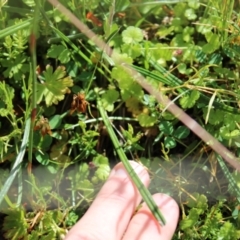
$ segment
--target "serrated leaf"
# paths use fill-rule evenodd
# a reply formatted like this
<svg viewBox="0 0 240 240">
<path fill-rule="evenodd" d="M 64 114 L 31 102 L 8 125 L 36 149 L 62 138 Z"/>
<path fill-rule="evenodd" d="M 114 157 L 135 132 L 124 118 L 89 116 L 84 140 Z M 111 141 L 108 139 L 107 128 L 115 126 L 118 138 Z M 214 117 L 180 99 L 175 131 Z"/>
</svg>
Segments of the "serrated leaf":
<svg viewBox="0 0 240 240">
<path fill-rule="evenodd" d="M 207 211 L 208 205 L 208 201 L 206 196 L 202 194 L 197 193 L 193 193 L 192 196 L 194 198 L 188 198 L 187 206 L 189 206 L 191 208 L 196 208 L 201 210 L 200 213 L 203 213 L 206 209 Z"/>
<path fill-rule="evenodd" d="M 4 108 L 0 108 L 0 116 L 5 117 L 8 115 L 9 115 L 9 110 L 8 110 Z"/>
<path fill-rule="evenodd" d="M 8 78 L 12 78 L 13 77 L 18 80 L 21 79 L 22 79 L 23 74 L 25 74 L 28 70 L 29 72 L 29 64 L 26 63 L 27 59 L 28 60 L 25 55 L 21 54 L 19 54 L 14 60 L 10 61 L 3 61 L 2 60 L 1 65 L 7 68 L 3 73 L 4 77 Z"/>
<path fill-rule="evenodd" d="M 109 165 L 109 161 L 108 158 L 100 154 L 98 154 L 95 158 L 94 156 L 93 163 L 97 166 L 101 164 L 105 165 Z"/>
<path fill-rule="evenodd" d="M 128 98 L 126 101 L 126 104 L 127 110 L 133 114 L 135 116 L 140 115 L 138 114 L 142 113 L 142 106 L 143 108 L 142 104 L 139 99 L 138 99 L 134 97 L 130 97 L 132 98 Z"/>
<path fill-rule="evenodd" d="M 111 168 L 110 170 L 109 162 L 108 158 L 100 154 L 98 154 L 95 158 L 94 156 L 93 162 L 97 169 L 95 173 L 93 179 L 92 177 L 93 182 L 98 183 L 99 183 L 99 179 L 101 181 L 105 181 L 108 177 L 110 173 Z"/>
<path fill-rule="evenodd" d="M 89 167 L 87 163 L 83 163 L 79 166 L 79 170 L 78 174 L 80 177 L 80 179 L 87 179 L 87 178 L 89 175 Z"/>
<path fill-rule="evenodd" d="M 149 116 L 148 114 L 143 113 L 139 115 L 138 114 L 137 118 L 139 122 L 139 124 L 143 127 L 150 127 L 152 126 L 157 122 L 158 118 L 153 116 Z"/>
<path fill-rule="evenodd" d="M 121 84 L 118 85 L 122 87 L 121 88 L 122 99 L 125 101 L 130 98 L 135 97 L 139 97 L 137 98 L 141 99 L 144 93 L 141 87 L 138 83 L 134 82 L 133 82 L 129 84 L 127 82 L 121 81 Z"/>
<path fill-rule="evenodd" d="M 103 181 L 107 181 L 106 180 L 108 177 L 110 173 L 110 169 L 111 170 L 109 166 L 109 165 L 104 164 L 100 164 L 97 169 L 95 173 L 95 178 L 96 176 L 99 180 Z"/>
<path fill-rule="evenodd" d="M 228 126 L 223 126 L 222 128 L 221 126 L 219 133 L 220 131 L 220 135 L 225 139 L 229 139 L 228 140 L 236 138 L 240 136 L 240 130 L 238 129 L 233 130 L 231 131 Z"/>
<path fill-rule="evenodd" d="M 118 66 L 113 68 L 111 75 L 113 79 L 117 80 L 119 88 L 121 89 L 122 98 L 124 101 L 131 97 L 137 97 L 140 99 L 142 98 L 144 93 L 141 87 L 138 83 L 134 81 L 131 75 L 124 70 L 121 66 Z"/>
<path fill-rule="evenodd" d="M 131 46 L 132 45 L 127 44 L 123 44 L 125 45 L 122 45 L 122 49 L 123 53 L 125 53 L 129 56 L 134 59 L 140 56 L 141 55 L 142 47 L 140 44 L 136 44 Z"/>
<path fill-rule="evenodd" d="M 122 85 L 121 86 L 122 88 L 127 87 L 128 87 L 133 80 L 131 75 L 124 70 L 121 66 L 118 66 L 113 68 L 111 73 L 111 77 L 116 80 L 120 83 L 120 81 Z M 126 85 L 123 84 L 125 83 Z"/>
<path fill-rule="evenodd" d="M 180 222 L 180 228 L 183 230 L 193 227 L 197 222 L 199 217 L 199 213 L 198 209 L 194 208 L 192 208 L 189 212 L 188 216 Z"/>
<path fill-rule="evenodd" d="M 82 191 L 84 196 L 89 198 L 93 193 L 94 191 L 93 183 L 92 183 L 87 179 L 85 179 L 77 183 L 78 185 L 78 189 Z"/>
<path fill-rule="evenodd" d="M 190 92 L 190 93 L 191 94 L 187 93 L 181 97 L 180 102 L 181 107 L 184 108 L 184 109 L 193 107 L 198 99 L 199 99 L 200 95 L 200 92 L 196 90 L 194 90 Z"/>
<path fill-rule="evenodd" d="M 1 106 L 5 108 L 1 108 L 0 115 L 2 116 L 6 116 L 10 113 L 9 112 L 13 111 L 13 106 L 12 102 L 14 97 L 14 89 L 7 84 L 6 85 L 5 81 L 0 81 L 0 97 L 2 104 L 0 105 L 6 105 L 6 108 L 5 106 Z"/>
<path fill-rule="evenodd" d="M 108 111 L 113 111 L 114 107 L 114 103 L 118 100 L 119 96 L 119 92 L 117 90 L 113 89 L 110 89 L 106 91 L 102 94 L 102 99 L 101 101 L 103 105 L 104 109 L 106 109 Z"/>
<path fill-rule="evenodd" d="M 129 27 L 125 30 L 122 32 L 122 38 L 124 43 L 129 44 L 137 43 L 143 41 L 144 35 L 143 36 L 143 31 L 139 28 L 137 27 L 131 26 Z"/>
<path fill-rule="evenodd" d="M 43 97 L 45 97 L 45 101 L 47 106 L 49 106 L 53 104 L 57 104 L 60 101 L 64 99 L 64 95 L 70 91 L 68 87 L 74 86 L 73 85 L 73 81 L 69 76 L 65 77 L 66 75 L 65 67 L 61 66 L 59 66 L 53 73 L 53 69 L 49 64 L 46 69 L 43 73 L 45 80 L 42 84 L 38 83 L 37 86 L 37 102 L 39 103 L 41 102 Z"/>
<path fill-rule="evenodd" d="M 33 232 L 32 230 L 30 235 L 29 233 L 28 240 L 34 240 L 39 239 L 39 235 L 38 231 L 33 230 Z"/>
<path fill-rule="evenodd" d="M 149 52 L 151 52 L 151 56 L 157 61 L 159 61 L 159 59 L 163 59 L 164 61 L 168 61 L 172 59 L 172 55 L 173 51 L 169 46 L 170 45 L 158 43 L 156 44 L 155 44 L 153 49 Z"/>
<path fill-rule="evenodd" d="M 27 234 L 28 224 L 25 217 L 25 213 L 23 209 L 21 208 L 17 208 L 9 210 L 7 212 L 8 215 L 4 218 L 3 226 L 4 236 L 7 239 L 16 240 L 24 238 Z"/>
<path fill-rule="evenodd" d="M 228 221 L 224 222 L 223 226 L 221 226 L 217 235 L 217 239 L 228 240 L 235 240 L 239 239 L 237 235 L 239 235 L 239 234 L 236 229 L 233 225 L 233 224 Z"/>
<path fill-rule="evenodd" d="M 133 59 L 130 57 L 125 53 L 121 54 L 116 51 L 114 51 L 111 57 L 116 66 L 119 65 L 121 65 L 122 63 L 126 63 L 130 65 L 133 63 Z M 125 73 L 127 71 L 125 71 L 122 69 Z M 121 66 L 117 66 L 119 67 Z"/>
<path fill-rule="evenodd" d="M 67 215 L 66 220 L 65 222 L 67 226 L 73 226 L 77 221 L 79 217 L 74 211 L 70 211 Z"/>
</svg>

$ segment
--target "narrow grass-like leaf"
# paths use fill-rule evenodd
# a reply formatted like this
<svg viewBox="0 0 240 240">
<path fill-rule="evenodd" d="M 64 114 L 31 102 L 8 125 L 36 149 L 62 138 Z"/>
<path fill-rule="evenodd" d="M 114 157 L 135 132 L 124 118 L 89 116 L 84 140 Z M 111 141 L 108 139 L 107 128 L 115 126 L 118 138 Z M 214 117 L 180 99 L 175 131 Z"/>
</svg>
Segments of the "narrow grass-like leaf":
<svg viewBox="0 0 240 240">
<path fill-rule="evenodd" d="M 0 39 L 12 34 L 17 32 L 19 30 L 26 28 L 30 26 L 32 22 L 32 18 L 30 19 L 29 19 L 20 23 L 19 23 L 15 25 L 13 25 L 0 31 Z"/>
<path fill-rule="evenodd" d="M 213 103 L 215 99 L 217 91 L 215 91 L 210 100 L 209 105 L 208 103 L 208 108 L 205 121 L 205 124 L 207 124 L 209 117 L 211 109 L 212 109 Z"/>
<path fill-rule="evenodd" d="M 24 134 L 20 151 L 10 172 L 10 174 L 0 192 L 0 204 L 1 204 L 11 185 L 14 179 L 19 171 L 20 170 L 22 161 L 25 153 L 30 131 L 30 125 L 31 123 L 29 118 L 26 122 Z"/>
<path fill-rule="evenodd" d="M 153 73 L 150 71 L 141 67 L 136 66 L 132 65 L 131 67 L 141 74 L 146 77 L 149 77 L 159 82 L 166 84 L 171 87 L 175 87 L 176 89 L 179 93 L 182 93 L 188 88 L 180 87 L 183 86 L 183 82 L 178 78 L 169 72 L 163 67 L 161 66 L 157 63 L 152 60 L 148 61 L 155 69 L 161 73 L 163 77 Z M 213 106 L 219 109 L 221 109 L 228 112 L 236 114 L 240 114 L 240 110 L 236 108 L 227 105 L 216 101 L 213 101 Z M 201 92 L 200 95 L 200 100 L 207 104 L 209 104 L 210 98 Z"/>
<path fill-rule="evenodd" d="M 34 17 L 32 21 L 32 27 L 30 37 L 30 49 L 32 60 L 30 75 L 32 76 L 32 102 L 31 123 L 31 127 L 29 137 L 29 149 L 28 153 L 29 167 L 31 167 L 27 170 L 31 171 L 32 158 L 33 142 L 33 130 L 35 122 L 37 111 L 36 107 L 37 85 L 37 78 L 36 73 L 37 63 L 36 44 L 37 35 L 38 31 L 38 24 L 40 12 L 39 9 L 40 5 L 38 0 L 34 2 L 37 4 L 35 6 Z"/>
<path fill-rule="evenodd" d="M 104 110 L 100 99 L 98 99 L 97 104 L 98 104 L 98 108 L 103 119 L 104 123 L 107 128 L 108 132 L 113 143 L 116 151 L 118 155 L 126 170 L 136 186 L 140 193 L 143 199 L 146 203 L 149 208 L 156 219 L 164 225 L 166 224 L 165 218 L 164 217 L 160 211 L 158 207 L 154 201 L 149 191 L 148 190 L 141 181 L 130 164 L 118 140 L 110 122 L 107 115 L 105 110 Z"/>
<path fill-rule="evenodd" d="M 220 166 L 224 174 L 233 190 L 237 197 L 239 204 L 240 202 L 240 190 L 235 180 L 232 176 L 228 169 L 228 168 L 222 158 L 218 153 L 217 155 L 217 159 Z"/>
</svg>

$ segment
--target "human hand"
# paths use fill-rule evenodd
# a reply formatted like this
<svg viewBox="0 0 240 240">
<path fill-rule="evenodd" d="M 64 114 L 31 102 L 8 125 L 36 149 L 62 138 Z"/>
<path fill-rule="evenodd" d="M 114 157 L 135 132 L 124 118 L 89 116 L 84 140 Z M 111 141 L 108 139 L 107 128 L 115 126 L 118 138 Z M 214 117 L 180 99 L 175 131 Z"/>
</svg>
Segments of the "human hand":
<svg viewBox="0 0 240 240">
<path fill-rule="evenodd" d="M 171 240 L 177 225 L 179 214 L 179 208 L 176 202 L 171 197 L 164 194 L 156 194 L 152 196 L 160 209 L 166 220 L 166 225 L 162 226 L 157 222 L 151 212 L 144 203 L 134 215 L 134 213 L 141 200 L 141 196 L 129 177 L 122 164 L 123 163 L 118 163 L 113 169 L 108 179 L 98 194 L 91 206 L 86 213 L 73 227 L 66 236 L 65 240 L 147 240 L 151 239 L 152 240 Z M 150 182 L 150 178 L 146 169 L 141 165 L 131 160 L 131 165 L 146 187 Z"/>
</svg>

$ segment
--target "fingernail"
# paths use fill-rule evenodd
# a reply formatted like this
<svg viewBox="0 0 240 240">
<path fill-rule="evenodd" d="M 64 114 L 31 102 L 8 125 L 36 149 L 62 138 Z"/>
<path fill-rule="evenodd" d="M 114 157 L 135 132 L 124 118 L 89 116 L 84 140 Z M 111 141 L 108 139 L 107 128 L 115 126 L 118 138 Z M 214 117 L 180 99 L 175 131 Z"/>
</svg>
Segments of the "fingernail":
<svg viewBox="0 0 240 240">
<path fill-rule="evenodd" d="M 122 163 L 121 163 L 117 165 L 116 165 L 114 169 L 114 173 L 113 173 L 114 175 L 123 176 L 128 176 L 128 174 Z M 139 164 L 133 161 L 129 161 L 129 162 L 136 173 L 139 174 L 143 171 L 143 167 Z"/>
<path fill-rule="evenodd" d="M 127 173 L 125 169 L 121 167 L 117 169 L 116 168 L 114 175 L 123 176 L 127 176 Z"/>
</svg>

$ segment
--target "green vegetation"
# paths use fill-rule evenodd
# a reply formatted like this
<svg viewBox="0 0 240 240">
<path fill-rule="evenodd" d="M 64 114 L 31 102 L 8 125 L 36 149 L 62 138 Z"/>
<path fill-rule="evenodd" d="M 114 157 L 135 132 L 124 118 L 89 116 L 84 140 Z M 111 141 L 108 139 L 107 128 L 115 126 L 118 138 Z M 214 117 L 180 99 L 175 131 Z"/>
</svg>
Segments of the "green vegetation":
<svg viewBox="0 0 240 240">
<path fill-rule="evenodd" d="M 75 15 L 77 19 L 71 19 L 65 10 L 52 6 L 53 0 L 0 0 L 0 160 L 0 194 L 1 234 L 6 239 L 61 239 L 84 213 L 109 174 L 111 167 L 120 160 L 133 159 L 141 162 L 147 167 L 152 178 L 149 192 L 164 192 L 174 197 L 181 207 L 181 215 L 174 239 L 230 239 L 240 239 L 240 189 L 240 159 L 240 92 L 239 87 L 240 65 L 240 25 L 239 2 L 231 0 L 146 1 L 138 0 L 109 1 L 87 0 L 59 1 Z M 200 124 L 195 128 L 191 122 L 178 113 L 167 97 Z M 82 21 L 99 37 L 88 31 L 86 35 L 78 29 Z M 149 193 L 144 190 L 143 194 L 150 207 L 155 203 L 148 197 Z M 216 140 L 208 138 L 203 129 L 210 133 Z M 161 219 L 161 212 L 155 212 L 156 218 Z M 142 186 L 135 179 L 136 186 Z M 111 54 L 109 46 L 114 50 Z"/>
</svg>

